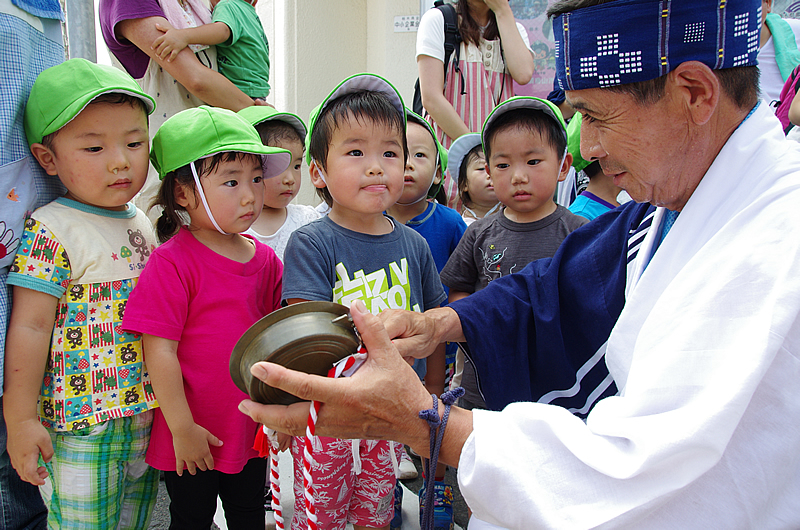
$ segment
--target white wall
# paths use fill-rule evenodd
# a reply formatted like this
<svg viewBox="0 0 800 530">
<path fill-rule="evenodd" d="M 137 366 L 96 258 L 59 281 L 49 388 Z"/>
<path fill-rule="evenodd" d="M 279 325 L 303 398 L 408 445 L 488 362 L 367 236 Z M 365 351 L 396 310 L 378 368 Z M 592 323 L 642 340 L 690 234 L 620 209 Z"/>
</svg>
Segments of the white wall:
<svg viewBox="0 0 800 530">
<path fill-rule="evenodd" d="M 306 122 L 311 110 L 345 77 L 360 72 L 371 72 L 384 76 L 397 87 L 409 106 L 417 74 L 415 56 L 416 32 L 394 33 L 394 17 L 402 15 L 419 15 L 420 0 L 260 0 L 256 8 L 269 40 L 271 65 L 270 80 L 272 91 L 269 101 L 278 109 L 296 113 Z M 307 204 L 318 204 L 317 199 L 304 167 L 304 180 L 297 202 Z"/>
</svg>

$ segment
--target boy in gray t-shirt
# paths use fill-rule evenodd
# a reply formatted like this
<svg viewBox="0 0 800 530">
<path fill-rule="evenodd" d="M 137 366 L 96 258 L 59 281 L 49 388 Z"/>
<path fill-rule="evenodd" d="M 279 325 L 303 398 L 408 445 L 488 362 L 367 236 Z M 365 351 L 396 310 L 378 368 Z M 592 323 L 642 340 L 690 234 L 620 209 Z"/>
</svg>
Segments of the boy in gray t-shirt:
<svg viewBox="0 0 800 530">
<path fill-rule="evenodd" d="M 541 258 L 552 257 L 565 237 L 588 221 L 557 205 L 553 199 L 557 183 L 565 178 L 571 165 L 572 157 L 567 151 L 566 127 L 560 111 L 551 102 L 531 97 L 514 97 L 499 105 L 488 117 L 483 127 L 482 138 L 487 168 L 497 197 L 504 207 L 500 212 L 471 224 L 441 273 L 442 283 L 448 287 L 450 303 L 486 287 L 491 280 L 519 271 L 530 262 Z M 463 401 L 465 408 L 485 408 L 473 365 L 467 360 L 464 365 L 461 385 L 466 391 Z"/>
</svg>

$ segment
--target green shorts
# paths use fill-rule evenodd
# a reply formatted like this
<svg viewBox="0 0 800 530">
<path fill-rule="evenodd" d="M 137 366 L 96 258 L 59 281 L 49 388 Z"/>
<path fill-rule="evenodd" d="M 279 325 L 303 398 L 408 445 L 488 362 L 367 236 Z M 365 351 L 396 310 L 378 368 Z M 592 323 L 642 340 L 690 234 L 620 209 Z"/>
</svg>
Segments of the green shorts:
<svg viewBox="0 0 800 530">
<path fill-rule="evenodd" d="M 152 410 L 133 416 L 109 420 L 76 432 L 50 432 L 55 455 L 47 465 L 53 492 L 42 491 L 49 510 L 48 523 L 49 528 L 92 529 L 144 529 L 148 527 L 157 495 L 159 473 L 144 462 L 154 415 Z"/>
</svg>

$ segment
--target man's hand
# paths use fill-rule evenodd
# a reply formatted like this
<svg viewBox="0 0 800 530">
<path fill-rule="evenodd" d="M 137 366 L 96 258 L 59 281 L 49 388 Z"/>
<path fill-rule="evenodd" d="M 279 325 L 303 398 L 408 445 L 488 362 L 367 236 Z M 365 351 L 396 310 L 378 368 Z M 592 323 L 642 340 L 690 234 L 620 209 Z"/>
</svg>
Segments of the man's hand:
<svg viewBox="0 0 800 530">
<path fill-rule="evenodd" d="M 458 316 L 452 309 L 445 307 L 430 310 L 423 313 L 400 310 L 385 310 L 379 316 L 394 346 L 404 358 L 409 359 L 425 358 L 432 354 L 440 343 L 447 341 L 464 341 Z"/>
<path fill-rule="evenodd" d="M 12 423 L 7 424 L 8 431 L 7 448 L 12 465 L 22 479 L 36 486 L 41 486 L 48 475 L 45 466 L 37 466 L 40 453 L 45 462 L 49 462 L 54 453 L 50 435 L 42 424 L 36 418 L 16 424 Z"/>
<path fill-rule="evenodd" d="M 251 369 L 251 373 L 269 385 L 306 400 L 315 400 L 323 402 L 316 427 L 316 434 L 341 438 L 393 440 L 411 445 L 415 450 L 427 452 L 429 433 L 428 425 L 418 417 L 419 411 L 431 407 L 431 398 L 411 368 L 398 353 L 378 318 L 368 313 L 362 301 L 355 301 L 351 307 L 351 315 L 369 353 L 367 360 L 352 377 L 335 379 L 292 371 L 272 363 L 256 363 Z M 280 432 L 303 436 L 309 412 L 309 403 L 296 403 L 288 406 L 259 404 L 246 399 L 240 405 L 240 410 L 249 415 L 256 421 Z"/>
</svg>

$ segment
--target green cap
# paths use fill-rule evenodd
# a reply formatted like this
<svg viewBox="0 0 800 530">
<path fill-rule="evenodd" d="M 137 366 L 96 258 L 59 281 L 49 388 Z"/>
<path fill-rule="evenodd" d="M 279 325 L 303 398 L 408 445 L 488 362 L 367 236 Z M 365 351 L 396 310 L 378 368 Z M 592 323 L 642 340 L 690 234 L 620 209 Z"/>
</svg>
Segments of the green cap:
<svg viewBox="0 0 800 530">
<path fill-rule="evenodd" d="M 153 138 L 150 158 L 161 179 L 168 173 L 203 158 L 222 152 L 244 152 L 262 156 L 264 169 L 264 178 L 274 177 L 284 172 L 291 162 L 291 153 L 286 150 L 263 145 L 255 128 L 235 113 L 226 109 L 203 106 L 182 111 L 169 118 L 159 129 Z"/>
<path fill-rule="evenodd" d="M 482 145 L 481 137 L 481 133 L 469 133 L 461 136 L 452 143 L 448 155 L 448 171 L 453 179 L 458 180 L 461 166 L 464 162 L 465 158 L 470 151 L 477 146 Z"/>
<path fill-rule="evenodd" d="M 541 111 L 556 121 L 564 132 L 565 138 L 567 137 L 566 124 L 560 109 L 550 101 L 534 97 L 522 96 L 517 96 L 509 99 L 497 106 L 489 115 L 486 119 L 483 126 L 481 135 L 484 151 L 486 148 L 486 133 L 489 126 L 505 113 L 518 109 L 529 109 Z"/>
<path fill-rule="evenodd" d="M 278 111 L 275 108 L 263 105 L 253 105 L 240 110 L 237 114 L 255 127 L 260 124 L 267 121 L 281 121 L 286 123 L 293 127 L 301 138 L 305 139 L 307 132 L 306 126 L 299 116 L 291 113 Z"/>
<path fill-rule="evenodd" d="M 309 118 L 308 133 L 306 137 L 306 159 L 308 164 L 311 164 L 310 145 L 310 139 L 319 117 L 322 112 L 331 101 L 342 96 L 353 93 L 364 91 L 369 91 L 382 92 L 388 96 L 397 110 L 402 114 L 404 127 L 406 122 L 406 118 L 405 107 L 401 95 L 394 86 L 385 79 L 377 75 L 368 73 L 361 73 L 350 76 L 337 85 L 326 97 L 323 102 L 312 110 Z"/>
<path fill-rule="evenodd" d="M 410 109 L 406 108 L 407 121 L 416 123 L 425 127 L 431 135 L 434 141 L 437 151 L 439 159 L 439 167 L 441 167 L 443 174 L 448 165 L 448 154 L 446 149 L 442 146 L 430 124 L 419 115 L 414 112 Z M 437 185 L 432 185 L 428 192 L 428 198 L 434 198 L 443 184 L 444 178 L 444 174 Z"/>
<path fill-rule="evenodd" d="M 82 58 L 74 58 L 40 72 L 32 87 L 24 113 L 24 127 L 29 145 L 40 143 L 44 137 L 55 132 L 67 124 L 98 96 L 109 93 L 127 94 L 139 98 L 145 103 L 149 115 L 155 110 L 155 101 L 126 73 L 114 67 L 98 65 Z"/>
<path fill-rule="evenodd" d="M 581 156 L 580 147 L 580 136 L 582 116 L 579 112 L 576 112 L 568 124 L 567 129 L 568 140 L 567 145 L 569 153 L 572 155 L 573 159 L 572 165 L 576 171 L 580 171 L 587 167 L 592 162 L 586 160 Z"/>
</svg>

